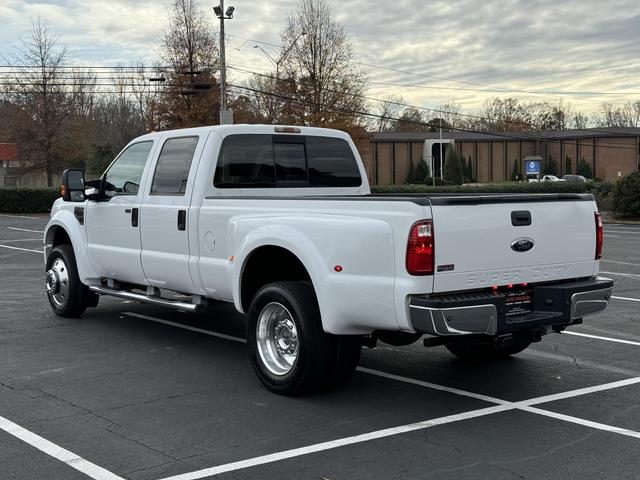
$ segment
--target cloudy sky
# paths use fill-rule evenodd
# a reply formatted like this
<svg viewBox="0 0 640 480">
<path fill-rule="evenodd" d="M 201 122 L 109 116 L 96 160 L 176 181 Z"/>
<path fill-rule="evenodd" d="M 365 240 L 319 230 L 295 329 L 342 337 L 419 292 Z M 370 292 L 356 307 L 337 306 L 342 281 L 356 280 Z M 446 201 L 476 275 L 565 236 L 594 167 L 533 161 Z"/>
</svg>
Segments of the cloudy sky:
<svg viewBox="0 0 640 480">
<path fill-rule="evenodd" d="M 564 97 L 577 108 L 588 112 L 597 110 L 600 102 L 621 103 L 640 98 L 640 2 L 635 0 L 456 0 L 427 2 L 419 0 L 328 0 L 353 42 L 355 61 L 402 71 L 394 71 L 360 65 L 370 80 L 368 95 L 376 97 L 393 94 L 402 95 L 407 103 L 431 107 L 454 98 L 467 111 L 474 111 L 488 96 L 516 96 L 524 100 L 554 100 Z M 155 57 L 161 35 L 167 24 L 167 0 L 0 0 L 0 57 L 11 56 L 14 52 L 11 45 L 28 36 L 32 20 L 39 17 L 47 21 L 51 31 L 59 35 L 59 44 L 69 47 L 71 63 L 109 66 L 130 63 L 140 58 L 149 62 Z M 262 46 L 276 57 L 278 38 L 285 16 L 295 5 L 295 0 L 272 0 L 268 1 L 226 0 L 236 7 L 235 19 L 227 23 L 229 64 L 259 69 L 271 68 L 269 63 L 249 39 L 267 42 Z M 216 1 L 200 1 L 208 15 Z"/>
</svg>

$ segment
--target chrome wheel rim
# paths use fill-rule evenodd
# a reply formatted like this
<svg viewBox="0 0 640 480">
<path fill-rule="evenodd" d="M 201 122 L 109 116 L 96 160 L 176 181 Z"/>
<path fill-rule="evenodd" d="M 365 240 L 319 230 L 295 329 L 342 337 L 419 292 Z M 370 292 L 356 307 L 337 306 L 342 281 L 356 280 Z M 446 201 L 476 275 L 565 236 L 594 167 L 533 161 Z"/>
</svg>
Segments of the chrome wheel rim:
<svg viewBox="0 0 640 480">
<path fill-rule="evenodd" d="M 45 274 L 45 284 L 48 295 L 57 306 L 62 306 L 69 295 L 69 278 L 67 266 L 61 258 L 56 258 Z"/>
<path fill-rule="evenodd" d="M 277 302 L 271 302 L 262 309 L 259 315 L 256 328 L 257 348 L 263 364 L 272 374 L 279 376 L 285 375 L 291 371 L 297 360 L 299 349 L 299 340 L 296 325 L 291 314 L 285 306 Z"/>
</svg>

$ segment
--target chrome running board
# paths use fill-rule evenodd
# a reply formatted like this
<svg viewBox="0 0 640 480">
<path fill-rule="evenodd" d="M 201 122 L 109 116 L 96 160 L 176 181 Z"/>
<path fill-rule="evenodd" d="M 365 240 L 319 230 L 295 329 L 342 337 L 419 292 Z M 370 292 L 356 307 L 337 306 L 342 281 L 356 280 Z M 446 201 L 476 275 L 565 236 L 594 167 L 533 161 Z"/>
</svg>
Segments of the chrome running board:
<svg viewBox="0 0 640 480">
<path fill-rule="evenodd" d="M 101 295 L 107 295 L 150 304 L 158 305 L 178 310 L 189 312 L 195 312 L 202 308 L 203 304 L 180 302 L 181 301 L 170 300 L 155 296 L 151 297 L 146 295 L 123 290 L 119 290 L 101 286 L 89 286 L 90 290 Z"/>
</svg>

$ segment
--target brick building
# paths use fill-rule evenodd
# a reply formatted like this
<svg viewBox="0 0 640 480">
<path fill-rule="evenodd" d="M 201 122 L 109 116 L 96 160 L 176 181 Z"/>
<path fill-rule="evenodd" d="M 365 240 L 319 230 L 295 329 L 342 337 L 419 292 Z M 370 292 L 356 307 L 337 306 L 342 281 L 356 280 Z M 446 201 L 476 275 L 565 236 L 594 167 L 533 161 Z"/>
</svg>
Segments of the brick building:
<svg viewBox="0 0 640 480">
<path fill-rule="evenodd" d="M 18 186 L 18 181 L 19 177 L 16 145 L 11 143 L 0 143 L 0 187 L 13 187 Z"/>
<path fill-rule="evenodd" d="M 559 176 L 566 173 L 566 157 L 570 159 L 571 173 L 575 173 L 577 160 L 583 159 L 590 165 L 595 177 L 604 180 L 615 181 L 632 172 L 640 170 L 640 128 L 596 128 L 592 129 L 542 132 L 538 134 L 506 133 L 442 132 L 444 158 L 448 148 L 454 148 L 463 155 L 467 162 L 470 157 L 474 176 L 478 182 L 497 182 L 509 180 L 514 167 L 514 162 L 518 162 L 520 173 L 524 174 L 523 157 L 539 154 L 543 159 L 552 159 L 556 161 Z M 441 175 L 439 132 L 379 132 L 370 134 L 370 147 L 362 155 L 371 184 L 379 185 L 402 184 L 406 182 L 410 160 L 415 166 L 423 157 L 429 164 L 433 161 L 436 177 Z"/>
</svg>

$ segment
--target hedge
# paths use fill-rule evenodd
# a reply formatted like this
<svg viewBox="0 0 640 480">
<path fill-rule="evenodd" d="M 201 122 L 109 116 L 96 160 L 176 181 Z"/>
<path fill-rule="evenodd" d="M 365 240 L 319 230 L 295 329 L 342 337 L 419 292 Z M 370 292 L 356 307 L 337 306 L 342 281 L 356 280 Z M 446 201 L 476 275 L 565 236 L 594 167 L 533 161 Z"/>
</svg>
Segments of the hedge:
<svg viewBox="0 0 640 480">
<path fill-rule="evenodd" d="M 48 189 L 42 188 L 38 189 L 18 188 L 0 188 L 0 212 L 7 213 L 48 213 L 54 201 L 61 196 L 58 190 Z"/>
<path fill-rule="evenodd" d="M 499 183 L 483 185 L 474 184 L 470 185 L 460 185 L 434 186 L 422 184 L 416 185 L 408 184 L 404 185 L 382 186 L 377 186 L 371 187 L 372 192 L 377 193 L 473 193 L 481 194 L 484 193 L 586 193 L 590 192 L 590 184 L 575 182 L 543 182 L 529 183 L 511 182 L 509 183 Z"/>
</svg>

